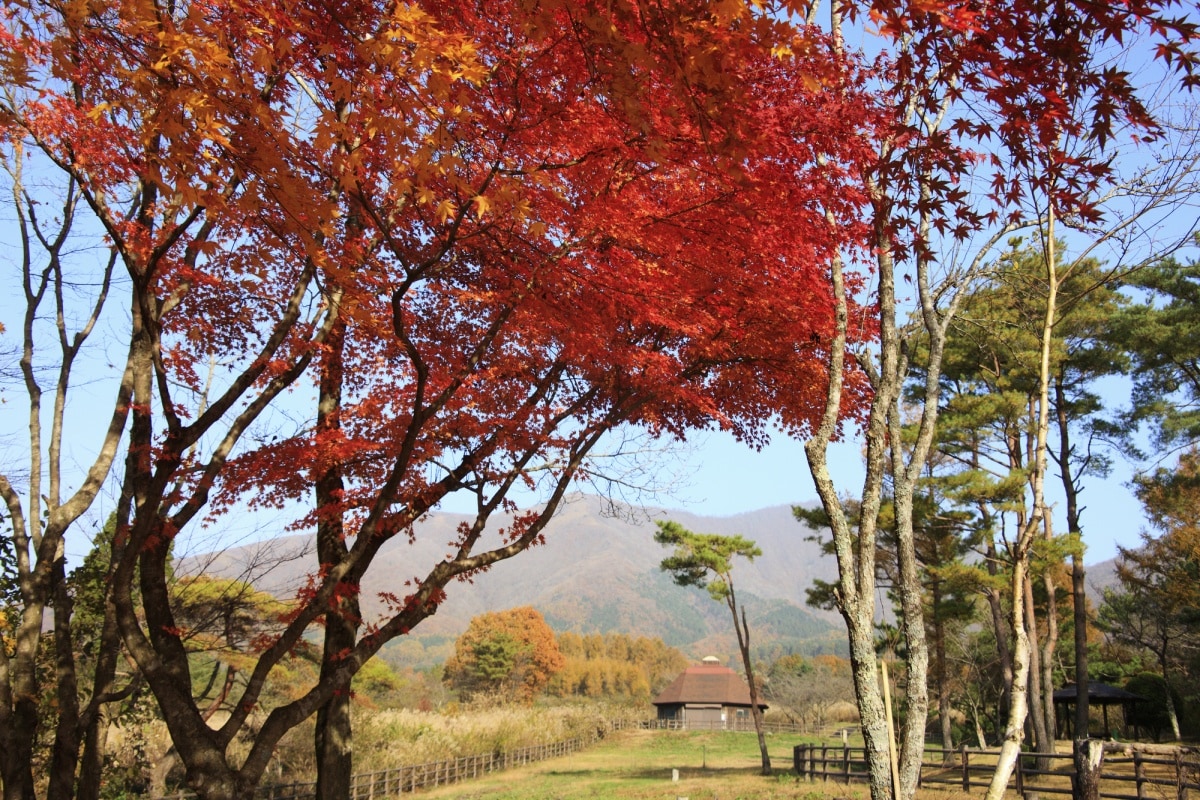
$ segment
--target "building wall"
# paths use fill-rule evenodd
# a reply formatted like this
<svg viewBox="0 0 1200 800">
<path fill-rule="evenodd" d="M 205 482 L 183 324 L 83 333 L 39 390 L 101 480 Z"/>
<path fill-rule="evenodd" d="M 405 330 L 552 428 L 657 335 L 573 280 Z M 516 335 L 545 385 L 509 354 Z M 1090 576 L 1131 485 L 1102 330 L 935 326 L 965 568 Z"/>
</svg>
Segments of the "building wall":
<svg viewBox="0 0 1200 800">
<path fill-rule="evenodd" d="M 718 707 L 708 706 L 687 706 L 683 704 L 657 705 L 657 719 L 678 721 L 683 723 L 685 729 L 706 730 L 744 729 L 751 722 L 750 708 L 731 706 Z"/>
<path fill-rule="evenodd" d="M 709 707 L 685 707 L 684 712 L 685 726 L 689 729 L 725 729 L 728 714 L 726 709 L 719 707 L 715 708 Z"/>
</svg>

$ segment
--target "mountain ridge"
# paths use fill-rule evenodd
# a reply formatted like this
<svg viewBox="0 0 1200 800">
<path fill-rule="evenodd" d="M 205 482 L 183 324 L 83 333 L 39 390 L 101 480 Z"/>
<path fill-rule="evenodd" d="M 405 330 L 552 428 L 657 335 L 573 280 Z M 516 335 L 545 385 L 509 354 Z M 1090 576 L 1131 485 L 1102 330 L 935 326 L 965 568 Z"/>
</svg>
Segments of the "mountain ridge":
<svg viewBox="0 0 1200 800">
<path fill-rule="evenodd" d="M 738 560 L 733 574 L 758 642 L 796 650 L 827 651 L 834 648 L 835 614 L 804 607 L 805 592 L 815 578 L 830 580 L 837 574 L 833 560 L 823 555 L 819 544 L 805 539 L 812 531 L 792 517 L 791 506 L 781 505 L 725 516 L 706 516 L 675 509 L 639 508 L 586 495 L 574 495 L 566 501 L 546 527 L 544 542 L 471 578 L 468 585 L 452 582 L 438 611 L 413 632 L 415 638 L 441 646 L 464 631 L 472 616 L 527 604 L 539 609 L 556 631 L 573 631 L 581 634 L 619 632 L 660 638 L 694 657 L 718 646 L 733 647 L 733 632 L 727 609 L 700 590 L 676 586 L 657 566 L 670 551 L 652 540 L 656 520 L 672 519 L 699 533 L 740 534 L 756 541 L 764 555 L 751 561 Z M 292 597 L 316 569 L 310 537 L 291 535 L 181 561 L 181 574 L 200 572 L 245 580 L 280 597 Z M 405 581 L 417 578 L 447 554 L 457 526 L 470 516 L 436 511 L 415 526 L 412 543 L 401 536 L 384 546 L 364 579 L 360 597 L 365 621 L 374 621 L 385 611 L 384 592 L 401 597 L 408 593 Z M 493 528 L 486 545 L 498 544 L 500 523 Z"/>
<path fill-rule="evenodd" d="M 671 519 L 698 533 L 739 534 L 755 541 L 764 553 L 753 561 L 737 560 L 733 574 L 758 647 L 781 652 L 843 652 L 846 645 L 837 614 L 807 607 L 805 593 L 815 580 L 834 581 L 837 563 L 811 538 L 813 530 L 795 519 L 788 504 L 723 516 L 708 516 L 677 509 L 641 508 L 582 494 L 570 496 L 546 527 L 544 542 L 463 582 L 448 585 L 446 601 L 417 630 L 387 647 L 385 658 L 412 666 L 427 666 L 446 657 L 449 646 L 477 614 L 526 605 L 539 609 L 553 629 L 583 634 L 616 632 L 660 638 L 694 658 L 713 652 L 736 652 L 728 610 L 701 590 L 676 586 L 657 566 L 668 550 L 654 541 L 655 521 Z M 411 543 L 403 536 L 384 545 L 364 580 L 360 597 L 365 621 L 375 621 L 387 608 L 381 595 L 405 596 L 405 581 L 416 579 L 449 553 L 458 525 L 472 519 L 467 515 L 435 511 L 415 526 Z M 181 573 L 203 572 L 247 581 L 280 597 L 292 597 L 316 569 L 311 537 L 292 535 L 181 561 Z M 506 520 L 491 528 L 484 545 L 495 546 Z M 1107 563 L 1088 568 L 1107 576 Z M 1089 595 L 1098 594 L 1089 571 Z"/>
</svg>

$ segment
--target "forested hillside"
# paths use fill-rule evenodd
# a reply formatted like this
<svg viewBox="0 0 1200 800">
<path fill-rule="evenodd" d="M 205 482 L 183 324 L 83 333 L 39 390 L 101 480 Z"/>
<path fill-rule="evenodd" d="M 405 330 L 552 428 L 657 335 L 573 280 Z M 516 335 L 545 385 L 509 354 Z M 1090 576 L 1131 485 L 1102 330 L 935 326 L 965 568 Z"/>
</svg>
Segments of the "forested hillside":
<svg viewBox="0 0 1200 800">
<path fill-rule="evenodd" d="M 548 526 L 545 544 L 531 550 L 519 563 L 502 563 L 476 578 L 471 592 L 452 592 L 416 635 L 399 638 L 383 655 L 397 665 L 424 667 L 443 662 L 452 653 L 452 643 L 474 615 L 524 605 L 536 606 L 556 632 L 595 633 L 621 632 L 636 636 L 659 637 L 693 657 L 736 652 L 727 611 L 699 590 L 678 587 L 657 567 L 667 551 L 653 541 L 654 519 L 676 519 L 693 530 L 726 534 L 739 533 L 758 542 L 764 556 L 736 567 L 757 645 L 764 654 L 837 652 L 845 643 L 833 615 L 805 607 L 805 593 L 815 578 L 830 580 L 836 567 L 808 537 L 813 531 L 794 520 L 789 507 L 780 506 L 728 517 L 701 517 L 679 511 L 612 506 L 591 496 L 573 498 Z M 202 570 L 225 577 L 249 577 L 255 585 L 280 597 L 291 597 L 315 568 L 315 557 L 304 552 L 311 540 L 295 537 L 234 549 L 210 556 L 183 559 L 182 572 Z M 413 545 L 397 538 L 380 552 L 381 569 L 368 574 L 360 597 L 368 620 L 382 609 L 381 592 L 404 596 L 403 578 L 427 570 L 444 555 L 439 543 L 448 542 L 463 516 L 435 512 L 419 524 L 421 532 Z"/>
</svg>

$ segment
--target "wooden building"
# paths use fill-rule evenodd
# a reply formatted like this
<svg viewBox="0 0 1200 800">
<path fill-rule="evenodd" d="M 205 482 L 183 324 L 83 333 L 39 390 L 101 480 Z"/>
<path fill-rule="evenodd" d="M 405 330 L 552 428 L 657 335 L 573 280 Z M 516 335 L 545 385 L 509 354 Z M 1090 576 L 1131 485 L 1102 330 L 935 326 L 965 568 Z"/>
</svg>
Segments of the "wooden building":
<svg viewBox="0 0 1200 800">
<path fill-rule="evenodd" d="M 1120 729 L 1122 737 L 1129 738 L 1128 724 L 1127 720 L 1129 707 L 1134 704 L 1148 702 L 1146 698 L 1129 692 L 1117 687 L 1094 681 L 1089 681 L 1087 691 L 1089 708 L 1101 707 L 1103 716 L 1103 727 L 1100 738 L 1110 738 L 1116 729 L 1109 721 L 1109 706 L 1119 706 L 1122 712 Z M 1077 685 L 1072 683 L 1052 692 L 1056 708 L 1056 724 L 1059 730 L 1055 732 L 1058 738 L 1073 738 L 1075 734 L 1074 729 L 1074 709 L 1077 699 Z M 1135 729 L 1133 737 L 1138 738 L 1140 732 Z M 1085 736 L 1090 735 L 1090 731 L 1085 732 Z"/>
<path fill-rule="evenodd" d="M 751 703 L 748 685 L 735 671 L 722 665 L 716 657 L 710 656 L 703 659 L 701 664 L 689 667 L 652 701 L 657 709 L 657 719 L 676 722 L 685 729 L 752 729 Z M 760 701 L 759 707 L 765 710 L 768 706 Z"/>
</svg>

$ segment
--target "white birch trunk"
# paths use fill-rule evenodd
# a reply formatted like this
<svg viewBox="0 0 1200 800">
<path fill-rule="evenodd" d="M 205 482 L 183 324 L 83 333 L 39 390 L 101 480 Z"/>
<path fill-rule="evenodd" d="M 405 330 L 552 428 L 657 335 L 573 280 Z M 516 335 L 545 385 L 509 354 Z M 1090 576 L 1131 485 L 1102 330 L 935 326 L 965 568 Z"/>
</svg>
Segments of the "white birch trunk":
<svg viewBox="0 0 1200 800">
<path fill-rule="evenodd" d="M 1012 552 L 1013 567 L 1010 623 L 1014 637 L 1013 656 L 1013 676 L 1008 724 L 995 770 L 985 800 L 1001 800 L 1019 754 L 1024 726 L 1028 712 L 1028 697 L 1030 658 L 1030 643 L 1024 623 L 1025 583 L 1028 579 L 1030 549 L 1043 524 L 1046 512 L 1044 489 L 1047 455 L 1047 442 L 1050 417 L 1049 396 L 1051 343 L 1057 312 L 1058 275 L 1056 266 L 1054 212 L 1050 205 L 1045 248 L 1046 258 L 1047 302 L 1042 328 L 1036 439 L 1032 455 L 1030 481 L 1033 498 L 1032 513 L 1022 526 Z"/>
</svg>

